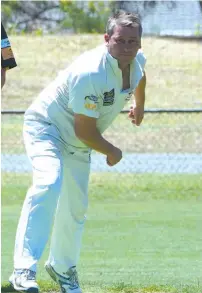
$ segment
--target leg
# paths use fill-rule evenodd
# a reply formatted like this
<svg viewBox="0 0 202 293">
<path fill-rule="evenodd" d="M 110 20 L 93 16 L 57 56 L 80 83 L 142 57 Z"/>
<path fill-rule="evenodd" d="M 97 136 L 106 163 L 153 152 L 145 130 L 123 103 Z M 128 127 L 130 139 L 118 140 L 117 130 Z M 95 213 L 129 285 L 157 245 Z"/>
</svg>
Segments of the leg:
<svg viewBox="0 0 202 293">
<path fill-rule="evenodd" d="M 36 265 L 41 256 L 47 242 L 52 226 L 54 215 L 61 187 L 63 174 L 62 157 L 58 145 L 58 140 L 51 135 L 45 134 L 41 134 L 37 136 L 32 132 L 26 131 L 25 136 L 25 140 L 27 151 L 32 163 L 33 169 L 33 185 L 28 191 L 22 210 L 17 230 L 14 257 L 14 265 L 15 269 L 28 269 L 36 272 Z M 49 125 L 45 132 L 51 133 L 53 127 Z M 34 122 L 33 123 L 31 130 L 35 127 Z"/>
<path fill-rule="evenodd" d="M 89 158 L 89 154 L 76 152 L 75 154 L 69 154 L 64 157 L 64 183 L 62 189 L 61 196 L 58 204 L 52 238 L 49 258 L 48 262 L 54 269 L 58 273 L 64 276 L 70 267 L 76 266 L 79 258 L 82 235 L 88 203 L 88 194 L 87 196 L 90 165 Z"/>
</svg>

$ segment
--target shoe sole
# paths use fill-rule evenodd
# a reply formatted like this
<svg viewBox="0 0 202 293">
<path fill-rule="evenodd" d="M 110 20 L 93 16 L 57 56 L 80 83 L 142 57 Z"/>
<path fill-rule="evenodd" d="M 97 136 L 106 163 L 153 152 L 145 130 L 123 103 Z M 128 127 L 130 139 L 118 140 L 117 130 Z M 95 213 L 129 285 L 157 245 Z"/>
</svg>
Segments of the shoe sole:
<svg viewBox="0 0 202 293">
<path fill-rule="evenodd" d="M 57 278 L 57 272 L 55 272 L 51 265 L 47 264 L 45 264 L 45 268 L 50 277 L 60 286 L 61 292 L 61 293 L 65 293 L 67 292 L 62 286 L 65 284 L 68 285 L 68 283 L 64 281 L 64 283 L 58 278 L 62 277 L 63 276 L 58 276 Z M 69 289 L 68 293 L 69 292 L 73 292 L 71 293 L 76 292 L 74 293 L 78 292 L 81 293 L 83 292 L 79 289 L 79 291 L 75 291 L 78 290 L 78 288 L 74 288 L 76 289 Z"/>
<path fill-rule="evenodd" d="M 61 285 L 59 280 L 57 279 L 56 275 L 53 271 L 53 269 L 50 265 L 46 264 L 45 267 L 45 268 L 47 272 L 54 282 L 56 282 L 60 287 L 61 292 L 60 290 L 61 293 L 66 293 L 66 290 L 65 292 Z"/>
<path fill-rule="evenodd" d="M 46 270 L 49 275 L 53 280 L 54 281 L 57 283 L 58 283 L 58 281 L 54 273 L 53 272 L 52 267 L 50 265 L 46 264 L 45 267 Z"/>
<path fill-rule="evenodd" d="M 18 287 L 14 284 L 13 283 L 10 279 L 9 282 L 14 289 L 19 292 L 23 292 L 34 293 L 39 293 L 39 289 L 35 288 L 29 288 L 27 289 L 22 287 Z"/>
</svg>

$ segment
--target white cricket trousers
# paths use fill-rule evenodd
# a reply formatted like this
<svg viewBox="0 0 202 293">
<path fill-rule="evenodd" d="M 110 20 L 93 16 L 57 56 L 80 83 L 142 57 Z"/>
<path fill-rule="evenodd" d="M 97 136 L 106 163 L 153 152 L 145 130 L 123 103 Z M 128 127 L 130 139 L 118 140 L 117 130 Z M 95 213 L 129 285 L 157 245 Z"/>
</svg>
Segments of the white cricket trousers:
<svg viewBox="0 0 202 293">
<path fill-rule="evenodd" d="M 37 121 L 25 120 L 24 127 L 24 140 L 28 156 L 31 161 L 33 169 L 33 180 L 31 188 L 28 190 L 21 214 L 17 230 L 14 255 L 14 269 L 20 269 L 24 268 L 36 271 L 37 263 L 43 252 L 51 232 L 52 232 L 50 251 L 48 262 L 52 265 L 57 272 L 62 275 L 72 266 L 76 265 L 78 261 L 80 252 L 82 233 L 84 225 L 88 203 L 88 186 L 90 167 L 90 155 L 88 151 L 81 151 L 72 147 L 68 147 L 61 139 L 58 130 L 54 125 Z"/>
</svg>

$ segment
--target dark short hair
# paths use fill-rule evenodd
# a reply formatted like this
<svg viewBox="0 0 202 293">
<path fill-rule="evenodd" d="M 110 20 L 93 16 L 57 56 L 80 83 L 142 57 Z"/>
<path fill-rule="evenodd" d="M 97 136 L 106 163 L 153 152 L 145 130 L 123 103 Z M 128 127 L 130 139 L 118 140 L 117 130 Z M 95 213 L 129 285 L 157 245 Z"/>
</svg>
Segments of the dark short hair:
<svg viewBox="0 0 202 293">
<path fill-rule="evenodd" d="M 107 24 L 106 29 L 106 33 L 110 36 L 112 36 L 114 31 L 114 27 L 118 25 L 122 26 L 131 27 L 136 27 L 138 24 L 139 30 L 139 34 L 141 38 L 142 34 L 142 27 L 139 15 L 135 13 L 132 13 L 121 10 L 119 10 L 119 11 L 109 18 Z"/>
</svg>

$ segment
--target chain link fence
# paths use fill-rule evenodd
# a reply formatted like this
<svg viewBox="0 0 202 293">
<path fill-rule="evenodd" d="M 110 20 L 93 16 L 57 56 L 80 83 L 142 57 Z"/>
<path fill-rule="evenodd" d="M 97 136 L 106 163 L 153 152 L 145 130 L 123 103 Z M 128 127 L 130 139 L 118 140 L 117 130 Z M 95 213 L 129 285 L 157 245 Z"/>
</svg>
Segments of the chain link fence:
<svg viewBox="0 0 202 293">
<path fill-rule="evenodd" d="M 103 187 L 101 193 L 108 191 L 108 185 L 101 182 L 112 180 L 116 186 L 117 179 L 119 183 L 119 192 L 129 192 L 130 183 L 128 187 L 124 179 L 131 176 L 131 181 L 135 182 L 136 176 L 146 175 L 151 176 L 155 175 L 160 176 L 187 176 L 191 181 L 193 176 L 199 176 L 202 172 L 202 110 L 180 110 L 176 111 L 156 110 L 146 110 L 144 121 L 140 127 L 136 127 L 129 122 L 127 111 L 123 111 L 117 118 L 109 129 L 104 133 L 104 137 L 123 150 L 124 155 L 122 161 L 112 168 L 107 165 L 105 156 L 94 152 L 92 153 L 91 176 L 91 181 Z M 31 181 L 31 166 L 24 149 L 22 133 L 23 121 L 22 111 L 17 114 L 12 114 L 8 111 L 2 115 L 2 167 L 3 185 L 9 185 L 26 177 L 24 184 L 28 185 Z M 21 192 L 21 189 L 16 189 L 15 193 Z"/>
<path fill-rule="evenodd" d="M 146 72 L 147 76 L 147 98 L 146 105 L 148 109 L 158 108 L 158 110 L 146 110 L 144 121 L 140 127 L 136 127 L 131 124 L 127 116 L 127 111 L 119 115 L 112 125 L 104 134 L 107 139 L 123 150 L 124 155 L 122 161 L 112 168 L 108 167 L 105 160 L 105 156 L 93 152 L 92 157 L 90 194 L 99 193 L 101 197 L 111 194 L 132 194 L 138 184 L 143 191 L 150 190 L 147 183 L 150 182 L 152 186 L 151 190 L 155 191 L 159 182 L 164 182 L 161 184 L 162 194 L 167 188 L 178 190 L 183 187 L 183 196 L 191 190 L 196 190 L 196 195 L 201 189 L 199 183 L 202 171 L 202 87 L 201 78 L 202 60 L 201 33 L 201 11 L 198 1 L 169 1 L 172 5 L 171 9 L 162 1 L 156 1 L 155 9 L 146 10 L 143 2 L 131 1 L 119 1 L 120 8 L 132 10 L 142 9 L 141 11 L 144 36 L 142 40 L 142 46 L 147 58 Z M 2 155 L 2 182 L 9 190 L 9 194 L 24 194 L 31 181 L 31 166 L 26 156 L 22 138 L 23 112 L 19 109 L 26 109 L 37 96 L 41 90 L 55 78 L 57 72 L 65 68 L 78 56 L 83 52 L 103 43 L 103 35 L 58 35 L 39 36 L 31 35 L 10 36 L 18 66 L 9 72 L 8 83 L 2 91 Z M 149 35 L 164 36 L 175 36 L 173 39 L 165 38 L 149 37 Z M 181 109 L 168 111 L 168 108 Z M 198 109 L 186 111 L 182 109 Z M 187 40 L 180 40 L 183 36 Z M 162 112 L 159 107 L 163 108 Z"/>
</svg>

